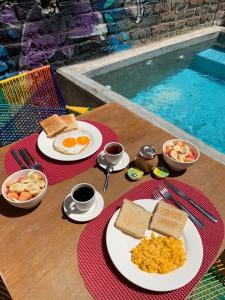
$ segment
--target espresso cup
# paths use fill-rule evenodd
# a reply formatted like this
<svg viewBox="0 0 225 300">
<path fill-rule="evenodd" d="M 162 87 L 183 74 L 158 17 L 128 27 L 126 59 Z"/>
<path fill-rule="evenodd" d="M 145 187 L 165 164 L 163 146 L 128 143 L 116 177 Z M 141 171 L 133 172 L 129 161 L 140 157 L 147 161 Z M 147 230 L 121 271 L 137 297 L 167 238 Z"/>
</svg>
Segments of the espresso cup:
<svg viewBox="0 0 225 300">
<path fill-rule="evenodd" d="M 94 202 L 96 197 L 96 191 L 94 187 L 90 184 L 86 183 L 80 183 L 73 187 L 70 195 L 73 202 L 70 204 L 74 203 L 76 208 L 80 211 L 86 211 L 90 209 Z"/>
<path fill-rule="evenodd" d="M 115 164 L 117 164 L 122 158 L 124 152 L 124 148 L 123 145 L 117 142 L 112 142 L 107 144 L 106 144 L 104 148 L 105 157 L 108 162 L 114 165 Z"/>
</svg>

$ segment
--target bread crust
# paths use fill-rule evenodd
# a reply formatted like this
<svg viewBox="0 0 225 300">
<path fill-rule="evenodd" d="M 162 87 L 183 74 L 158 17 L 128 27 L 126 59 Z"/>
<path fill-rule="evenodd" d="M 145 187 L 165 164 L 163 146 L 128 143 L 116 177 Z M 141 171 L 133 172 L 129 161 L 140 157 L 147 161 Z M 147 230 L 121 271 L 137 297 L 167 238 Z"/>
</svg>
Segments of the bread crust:
<svg viewBox="0 0 225 300">
<path fill-rule="evenodd" d="M 62 115 L 60 116 L 61 120 L 65 123 L 66 127 L 62 132 L 66 132 L 71 130 L 78 129 L 78 125 L 74 114 L 69 114 L 65 115 Z"/>
<path fill-rule="evenodd" d="M 41 126 L 47 135 L 48 138 L 52 138 L 56 136 L 56 134 L 60 133 L 62 130 L 66 128 L 66 124 L 64 122 L 57 114 L 54 114 L 49 117 L 39 122 Z"/>
<path fill-rule="evenodd" d="M 145 230 L 148 229 L 149 222 L 152 214 L 144 208 L 137 204 L 133 203 L 133 202 L 126 199 L 124 199 L 123 204 L 118 215 L 114 225 L 116 228 L 129 235 L 135 238 L 139 239 L 143 238 L 145 234 Z"/>
<path fill-rule="evenodd" d="M 167 236 L 171 236 L 177 238 L 175 239 L 180 239 L 181 236 L 188 217 L 188 215 L 183 211 L 163 201 L 160 201 L 157 205 L 157 206 L 153 215 L 152 220 L 150 225 L 150 229 Z"/>
</svg>

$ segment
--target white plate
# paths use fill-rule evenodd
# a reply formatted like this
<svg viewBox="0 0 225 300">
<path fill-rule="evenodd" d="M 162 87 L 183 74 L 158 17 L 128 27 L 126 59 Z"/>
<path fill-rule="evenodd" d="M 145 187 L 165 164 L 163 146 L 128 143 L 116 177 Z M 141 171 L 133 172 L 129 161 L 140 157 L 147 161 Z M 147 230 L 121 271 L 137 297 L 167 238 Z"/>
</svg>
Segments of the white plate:
<svg viewBox="0 0 225 300">
<path fill-rule="evenodd" d="M 91 220 L 98 216 L 102 211 L 104 207 L 104 200 L 101 194 L 97 191 L 96 192 L 96 200 L 89 210 L 85 212 L 82 212 L 76 209 L 72 199 L 71 200 L 70 194 L 66 196 L 66 197 L 63 204 L 64 211 L 69 218 L 75 221 L 82 222 L 90 221 Z"/>
<path fill-rule="evenodd" d="M 183 232 L 182 238 L 184 241 L 185 249 L 187 256 L 187 262 L 180 268 L 167 274 L 148 273 L 141 270 L 135 264 L 131 262 L 131 255 L 130 250 L 139 244 L 140 240 L 134 238 L 121 232 L 121 231 L 115 228 L 114 224 L 120 210 L 116 210 L 108 225 L 106 235 L 106 243 L 109 255 L 112 261 L 120 273 L 130 281 L 139 286 L 148 290 L 158 291 L 162 292 L 169 291 L 180 288 L 192 280 L 197 273 L 201 265 L 203 256 L 203 250 L 201 238 L 194 224 L 188 219 Z M 142 206 L 152 213 L 158 201 L 157 200 L 143 199 L 134 201 L 136 203 Z M 145 234 L 148 238 L 151 232 L 150 230 L 146 230 Z"/>
<path fill-rule="evenodd" d="M 119 171 L 127 167 L 130 161 L 129 155 L 124 151 L 123 155 L 121 159 L 117 164 L 113 165 L 113 171 Z M 103 150 L 98 156 L 97 158 L 97 162 L 101 168 L 106 169 L 108 164 Z"/>
<path fill-rule="evenodd" d="M 79 128 L 78 130 L 82 130 L 86 131 L 91 135 L 92 139 L 92 141 L 84 151 L 78 154 L 68 155 L 58 152 L 53 148 L 53 144 L 54 138 L 48 138 L 45 132 L 43 130 L 40 134 L 38 138 L 37 143 L 38 147 L 42 153 L 51 158 L 56 160 L 65 161 L 74 161 L 86 158 L 90 156 L 96 152 L 100 147 L 102 143 L 102 135 L 100 131 L 94 126 L 89 123 L 81 121 L 77 121 Z"/>
</svg>

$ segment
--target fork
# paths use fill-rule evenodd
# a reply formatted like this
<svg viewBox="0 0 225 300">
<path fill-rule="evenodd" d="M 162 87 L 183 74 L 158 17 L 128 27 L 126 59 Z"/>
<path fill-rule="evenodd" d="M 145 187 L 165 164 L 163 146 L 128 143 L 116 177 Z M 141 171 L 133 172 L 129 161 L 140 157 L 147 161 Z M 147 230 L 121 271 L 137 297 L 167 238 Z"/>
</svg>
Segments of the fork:
<svg viewBox="0 0 225 300">
<path fill-rule="evenodd" d="M 164 201 L 164 199 L 161 194 L 160 194 L 158 190 L 154 190 L 153 193 L 154 199 L 160 201 Z"/>
<path fill-rule="evenodd" d="M 184 206 L 171 195 L 165 187 L 161 186 L 159 186 L 158 189 L 160 194 L 157 196 L 158 198 L 157 200 L 170 200 L 177 206 L 182 210 L 186 212 L 189 217 L 198 227 L 202 229 L 204 228 L 204 224 L 196 217 Z M 159 199 L 159 196 L 160 196 L 161 199 Z M 155 197 L 154 193 L 153 194 Z"/>
<path fill-rule="evenodd" d="M 37 170 L 43 170 L 43 168 L 41 164 L 34 160 L 34 159 L 30 153 L 26 148 L 23 148 L 23 150 L 26 154 L 29 159 L 32 163 L 34 165 L 31 167 Z"/>
</svg>

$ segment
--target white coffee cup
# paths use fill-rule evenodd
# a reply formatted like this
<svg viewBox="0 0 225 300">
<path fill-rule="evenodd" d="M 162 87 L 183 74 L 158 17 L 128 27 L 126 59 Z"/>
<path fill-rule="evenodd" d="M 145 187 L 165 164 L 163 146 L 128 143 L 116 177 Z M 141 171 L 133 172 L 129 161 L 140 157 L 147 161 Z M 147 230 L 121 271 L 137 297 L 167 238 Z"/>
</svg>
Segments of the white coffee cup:
<svg viewBox="0 0 225 300">
<path fill-rule="evenodd" d="M 73 202 L 70 204 L 73 204 L 74 203 L 76 208 L 80 211 L 88 211 L 93 204 L 94 204 L 96 196 L 96 191 L 94 187 L 91 184 L 87 183 L 82 183 L 75 185 L 72 189 L 70 195 Z"/>
<path fill-rule="evenodd" d="M 117 164 L 122 158 L 124 152 L 124 148 L 123 145 L 117 142 L 110 142 L 105 145 L 104 150 L 105 157 L 108 162 L 112 164 Z"/>
</svg>

